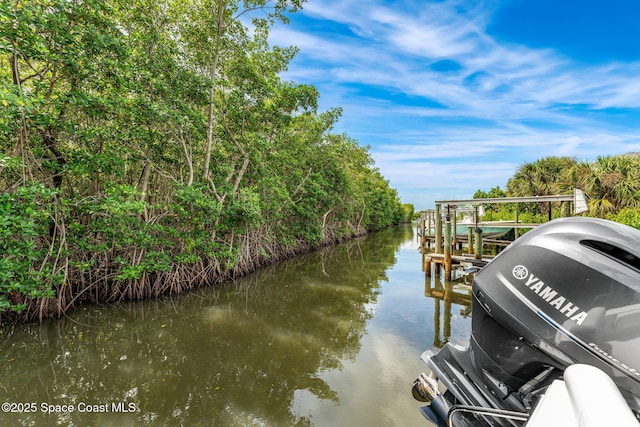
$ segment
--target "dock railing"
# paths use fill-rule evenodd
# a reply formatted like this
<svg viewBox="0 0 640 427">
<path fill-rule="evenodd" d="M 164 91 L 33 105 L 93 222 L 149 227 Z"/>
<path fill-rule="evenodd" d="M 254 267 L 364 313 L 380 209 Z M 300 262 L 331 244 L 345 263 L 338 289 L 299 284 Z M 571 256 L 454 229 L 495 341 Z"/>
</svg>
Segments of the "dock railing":
<svg viewBox="0 0 640 427">
<path fill-rule="evenodd" d="M 435 210 L 427 210 L 419 221 L 418 227 L 421 228 L 420 241 L 422 254 L 425 259 L 423 265 L 427 274 L 431 273 L 431 267 L 427 268 L 426 262 L 434 262 L 437 271 L 442 263 L 445 270 L 445 280 L 451 280 L 452 262 L 462 262 L 459 257 L 453 257 L 452 252 L 464 238 L 457 235 L 457 211 L 459 206 L 463 205 L 470 206 L 474 212 L 474 224 L 467 224 L 467 240 L 468 254 L 473 256 L 480 264 L 488 262 L 483 255 L 483 235 L 482 226 L 501 227 L 515 230 L 515 237 L 518 238 L 520 228 L 532 228 L 541 224 L 524 224 L 519 222 L 517 209 L 515 222 L 497 222 L 488 223 L 479 221 L 478 207 L 484 204 L 523 203 L 542 203 L 565 202 L 573 203 L 573 213 L 577 214 L 587 210 L 587 205 L 581 190 L 575 189 L 573 195 L 557 195 L 474 199 L 450 200 L 435 201 Z M 493 240 L 491 244 L 508 245 L 508 242 Z M 434 243 L 434 252 L 428 252 L 432 239 Z M 549 209 L 549 220 L 551 220 L 551 209 Z"/>
</svg>

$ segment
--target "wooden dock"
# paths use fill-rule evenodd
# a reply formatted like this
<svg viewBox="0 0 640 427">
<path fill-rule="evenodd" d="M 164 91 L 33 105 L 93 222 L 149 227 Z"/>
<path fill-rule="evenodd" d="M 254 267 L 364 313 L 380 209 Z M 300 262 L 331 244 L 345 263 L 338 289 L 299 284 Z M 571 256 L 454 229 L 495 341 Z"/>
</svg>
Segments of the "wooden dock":
<svg viewBox="0 0 640 427">
<path fill-rule="evenodd" d="M 491 258 L 476 259 L 473 255 L 465 256 L 467 255 L 451 255 L 451 259 L 452 265 L 456 265 L 469 264 L 475 267 L 483 267 L 493 259 Z M 428 257 L 432 263 L 444 264 L 445 254 L 432 253 L 425 254 L 425 261 Z"/>
<path fill-rule="evenodd" d="M 435 210 L 427 210 L 418 222 L 418 234 L 420 241 L 420 249 L 423 255 L 424 270 L 427 275 L 431 275 L 431 264 L 439 275 L 441 267 L 444 266 L 445 280 L 451 282 L 453 266 L 465 264 L 471 265 L 466 271 L 477 271 L 490 262 L 491 258 L 487 258 L 483 253 L 483 245 L 487 244 L 495 246 L 505 247 L 513 242 L 497 238 L 504 234 L 493 234 L 492 228 L 505 229 L 513 229 L 515 240 L 519 237 L 521 229 L 532 228 L 538 225 L 519 221 L 517 208 L 514 221 L 480 222 L 479 205 L 498 203 L 548 203 L 549 222 L 552 218 L 551 202 L 573 203 L 575 214 L 583 212 L 586 206 L 582 192 L 576 189 L 573 195 L 557 195 L 522 197 L 515 197 L 435 201 Z M 463 218 L 467 229 L 467 236 L 458 234 L 457 217 L 458 211 L 470 211 L 463 205 L 470 205 L 474 214 L 472 223 L 467 224 L 467 218 Z M 466 243 L 469 256 L 454 255 L 455 250 L 461 247 L 461 243 Z M 482 226 L 486 228 L 487 234 L 483 236 Z M 434 245 L 434 252 L 430 252 L 432 241 Z"/>
<path fill-rule="evenodd" d="M 485 244 L 503 247 L 506 247 L 513 242 L 510 240 L 493 239 L 483 238 L 482 241 Z M 468 243 L 468 236 L 456 236 L 455 243 Z M 424 239 L 426 241 L 435 243 L 436 240 L 434 235 L 426 235 Z"/>
<path fill-rule="evenodd" d="M 451 266 L 464 265 L 466 264 L 479 270 L 488 264 L 492 258 L 486 258 L 478 259 L 471 255 L 467 256 L 463 255 L 451 255 Z M 424 268 L 425 272 L 429 277 L 431 274 L 431 265 L 432 263 L 438 268 L 442 267 L 446 269 L 447 267 L 445 260 L 445 254 L 433 253 L 426 253 L 424 256 Z"/>
</svg>

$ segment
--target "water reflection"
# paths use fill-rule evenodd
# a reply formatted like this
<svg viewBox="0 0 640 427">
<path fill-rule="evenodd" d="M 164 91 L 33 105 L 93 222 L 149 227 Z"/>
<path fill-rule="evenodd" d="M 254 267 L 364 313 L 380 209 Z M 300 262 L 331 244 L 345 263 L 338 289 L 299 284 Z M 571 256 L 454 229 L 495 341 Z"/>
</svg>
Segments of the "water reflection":
<svg viewBox="0 0 640 427">
<path fill-rule="evenodd" d="M 297 391 L 306 390 L 321 399 L 338 402 L 339 396 L 319 373 L 340 369 L 344 362 L 354 360 L 360 349 L 362 338 L 390 266 L 395 263 L 398 245 L 412 238 L 411 228 L 380 233 L 376 237 L 357 240 L 266 268 L 222 288 L 205 290 L 177 298 L 109 306 L 88 306 L 73 313 L 70 317 L 44 324 L 9 328 L 0 331 L 0 357 L 3 381 L 0 385 L 0 400 L 5 401 L 38 404 L 37 410 L 28 414 L 0 413 L 0 425 L 209 425 L 232 426 L 260 425 L 311 426 L 311 417 L 291 412 L 292 401 Z M 42 411 L 41 403 L 53 405 L 74 405 L 73 411 L 60 407 L 49 415 Z M 115 411 L 132 408 L 136 411 L 129 413 Z M 88 408 L 99 412 L 80 412 Z"/>
<path fill-rule="evenodd" d="M 434 305 L 434 337 L 433 346 L 437 348 L 441 348 L 449 341 L 451 334 L 452 304 L 460 306 L 459 314 L 465 318 L 471 316 L 471 302 L 472 296 L 471 289 L 472 275 L 464 275 L 452 281 L 443 281 L 439 274 L 432 277 L 425 277 L 425 296 L 433 299 Z M 444 313 L 440 312 L 443 305 Z M 441 329 L 441 322 L 443 325 Z"/>
</svg>

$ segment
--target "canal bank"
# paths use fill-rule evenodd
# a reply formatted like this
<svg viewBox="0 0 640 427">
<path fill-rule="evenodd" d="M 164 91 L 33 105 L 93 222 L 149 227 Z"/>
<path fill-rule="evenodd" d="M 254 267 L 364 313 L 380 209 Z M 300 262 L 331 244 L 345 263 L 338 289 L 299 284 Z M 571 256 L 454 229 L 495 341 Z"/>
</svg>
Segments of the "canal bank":
<svg viewBox="0 0 640 427">
<path fill-rule="evenodd" d="M 4 379 L 0 391 L 3 402 L 38 404 L 35 413 L 0 412 L 0 424 L 71 425 L 151 425 L 290 426 L 378 425 L 399 426 L 425 423 L 409 391 L 416 372 L 422 369 L 419 354 L 436 342 L 465 340 L 470 330 L 469 318 L 460 313 L 464 306 L 449 306 L 448 330 L 444 331 L 444 302 L 424 296 L 428 284 L 418 267 L 421 257 L 413 230 L 408 226 L 377 233 L 272 265 L 218 289 L 205 289 L 196 293 L 152 301 L 83 307 L 65 318 L 36 325 L 21 325 L 1 330 L 0 351 Z M 79 411 L 80 403 L 85 408 L 135 408 L 134 412 L 114 411 Z M 55 406 L 48 414 L 40 409 L 42 403 Z M 74 411 L 61 411 L 64 405 L 76 407 Z"/>
</svg>

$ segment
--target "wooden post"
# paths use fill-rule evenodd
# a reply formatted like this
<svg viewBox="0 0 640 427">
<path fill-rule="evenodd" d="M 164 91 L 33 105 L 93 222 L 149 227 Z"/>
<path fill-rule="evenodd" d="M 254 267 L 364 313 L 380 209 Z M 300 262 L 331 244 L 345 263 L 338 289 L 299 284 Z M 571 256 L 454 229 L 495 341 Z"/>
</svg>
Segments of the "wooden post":
<svg viewBox="0 0 640 427">
<path fill-rule="evenodd" d="M 427 277 L 431 277 L 431 257 L 425 257 L 424 260 L 424 268 L 425 274 Z"/>
<path fill-rule="evenodd" d="M 457 225 L 456 210 L 454 207 L 452 215 L 453 224 L 452 227 L 452 239 L 453 243 L 452 243 L 454 251 L 456 248 L 457 250 L 457 238 L 456 240 L 457 232 Z"/>
<path fill-rule="evenodd" d="M 474 231 L 475 235 L 474 243 L 475 251 L 474 249 L 476 259 L 482 259 L 482 229 L 478 226 L 479 218 L 478 206 L 475 206 L 475 227 Z"/>
<path fill-rule="evenodd" d="M 473 254 L 473 227 L 470 225 L 468 225 L 467 228 L 468 248 L 468 254 Z"/>
<path fill-rule="evenodd" d="M 519 226 L 518 228 L 519 220 L 519 209 L 517 203 L 516 205 L 515 220 L 516 226 L 514 229 L 514 234 L 516 240 L 519 236 Z"/>
<path fill-rule="evenodd" d="M 448 207 L 446 216 L 444 232 L 444 259 L 445 277 L 445 281 L 451 281 L 451 253 L 452 249 L 451 226 L 451 218 L 450 213 Z"/>
<path fill-rule="evenodd" d="M 422 224 L 422 231 L 420 236 L 419 237 L 420 251 L 421 253 L 422 265 L 423 271 L 425 268 L 425 260 L 426 250 L 425 246 L 426 238 L 426 234 L 425 236 L 426 231 L 425 226 L 426 218 L 427 217 L 423 216 L 419 219 Z"/>
<path fill-rule="evenodd" d="M 475 258 L 478 259 L 482 259 L 483 255 L 482 231 L 478 226 L 475 230 Z"/>
<path fill-rule="evenodd" d="M 428 232 L 427 234 L 430 238 L 431 234 L 432 236 L 431 231 L 434 226 L 432 225 L 433 221 L 433 211 L 428 211 L 428 223 L 427 221 Z M 430 248 L 431 239 L 429 238 L 426 239 L 427 243 L 427 248 Z"/>
<path fill-rule="evenodd" d="M 442 242 L 442 227 L 441 206 L 438 204 L 436 204 L 435 215 L 435 253 L 441 254 L 443 253 Z"/>
<path fill-rule="evenodd" d="M 426 236 L 427 231 L 426 228 L 426 218 L 422 216 L 422 232 L 420 237 L 421 253 L 424 255 L 426 252 L 425 246 Z"/>
</svg>

